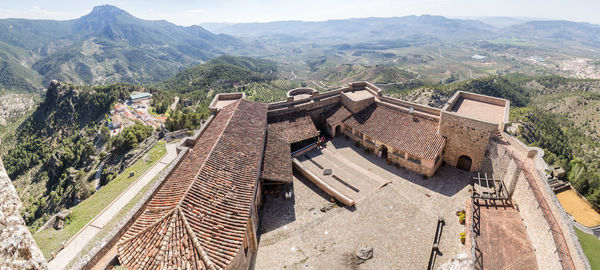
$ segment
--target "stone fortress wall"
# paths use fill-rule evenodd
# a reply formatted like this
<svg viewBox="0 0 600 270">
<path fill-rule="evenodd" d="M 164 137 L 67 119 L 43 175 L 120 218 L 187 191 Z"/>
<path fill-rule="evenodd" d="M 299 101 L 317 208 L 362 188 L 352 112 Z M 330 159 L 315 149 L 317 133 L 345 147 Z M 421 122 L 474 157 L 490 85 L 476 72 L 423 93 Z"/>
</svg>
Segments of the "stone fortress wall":
<svg viewBox="0 0 600 270">
<path fill-rule="evenodd" d="M 497 137 L 489 143 L 486 152 L 485 159 L 482 164 L 481 171 L 493 174 L 494 178 L 503 180 L 519 211 L 531 242 L 536 254 L 536 259 L 539 269 L 565 269 L 561 261 L 566 255 L 570 258 L 575 269 L 590 269 L 590 265 L 581 247 L 572 225 L 572 219 L 563 209 L 551 188 L 545 180 L 545 170 L 550 169 L 543 159 L 543 149 L 528 147 L 507 133 L 502 133 L 502 137 L 507 143 L 500 142 Z"/>
<path fill-rule="evenodd" d="M 47 263 L 41 251 L 36 244 L 33 238 L 21 216 L 19 210 L 22 206 L 19 196 L 6 172 L 2 162 L 0 159 L 0 269 L 47 269 Z"/>
</svg>

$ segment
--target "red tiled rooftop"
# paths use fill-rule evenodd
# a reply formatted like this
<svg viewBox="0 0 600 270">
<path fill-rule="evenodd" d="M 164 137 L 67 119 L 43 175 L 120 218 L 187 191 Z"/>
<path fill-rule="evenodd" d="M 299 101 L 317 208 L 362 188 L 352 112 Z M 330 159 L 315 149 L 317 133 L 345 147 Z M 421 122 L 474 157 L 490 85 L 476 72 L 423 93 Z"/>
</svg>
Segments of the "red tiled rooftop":
<svg viewBox="0 0 600 270">
<path fill-rule="evenodd" d="M 288 114 L 281 116 L 273 117 L 269 119 L 269 129 L 275 132 L 285 139 L 290 144 L 308 139 L 315 137 L 319 135 L 319 133 L 309 115 L 305 114 Z"/>
<path fill-rule="evenodd" d="M 342 122 L 352 115 L 352 113 L 344 106 L 338 106 L 331 109 L 325 113 L 326 117 L 326 122 L 331 125 L 334 126 Z"/>
<path fill-rule="evenodd" d="M 289 183 L 292 182 L 292 169 L 291 150 L 290 146 L 283 137 L 274 132 L 269 130 L 268 132 L 263 164 L 263 166 L 261 178 L 269 180 Z"/>
<path fill-rule="evenodd" d="M 437 155 L 441 153 L 445 138 L 437 132 L 438 126 L 438 122 L 422 117 L 417 116 L 390 108 L 380 104 L 376 103 L 372 105 L 344 120 L 343 123 L 352 128 L 387 145 L 415 156 L 421 158 L 433 160 Z"/>
<path fill-rule="evenodd" d="M 265 140 L 267 105 L 245 100 L 241 100 L 222 108 L 200 136 L 194 146 L 173 170 L 171 174 L 148 202 L 140 216 L 121 238 L 118 247 L 118 254 L 120 262 L 131 269 L 179 268 L 204 269 L 221 269 L 227 267 L 242 245 L 256 189 Z"/>
</svg>

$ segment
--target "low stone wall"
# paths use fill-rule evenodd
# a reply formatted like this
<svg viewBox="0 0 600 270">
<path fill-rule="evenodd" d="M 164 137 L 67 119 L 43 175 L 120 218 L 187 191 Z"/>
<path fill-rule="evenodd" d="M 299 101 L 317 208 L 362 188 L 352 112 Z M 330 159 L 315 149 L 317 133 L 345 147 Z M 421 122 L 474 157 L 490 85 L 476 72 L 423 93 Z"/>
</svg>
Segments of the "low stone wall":
<svg viewBox="0 0 600 270">
<path fill-rule="evenodd" d="M 420 104 L 410 102 L 397 99 L 385 96 L 380 97 L 381 102 L 382 101 L 407 108 L 413 107 L 415 111 L 424 113 L 434 115 L 439 117 L 441 113 L 441 110 L 436 108 L 431 107 Z"/>
<path fill-rule="evenodd" d="M 181 130 L 174 131 L 172 132 L 168 132 L 164 134 L 164 137 L 166 142 L 170 142 L 176 139 L 182 138 L 188 135 L 188 129 L 183 129 Z"/>
<path fill-rule="evenodd" d="M 128 153 L 125 158 L 125 160 L 122 164 L 121 168 L 120 169 L 120 173 L 122 173 L 123 172 L 125 168 L 127 168 L 131 166 L 140 158 L 145 154 L 157 143 L 158 139 L 158 133 L 157 135 L 156 133 L 151 136 L 142 142 L 143 148 L 132 155 Z"/>
<path fill-rule="evenodd" d="M 296 158 L 292 159 L 294 168 L 298 171 L 305 177 L 326 193 L 344 204 L 349 207 L 353 206 L 355 204 L 355 200 L 337 190 L 317 176 L 308 169 L 301 164 Z"/>
<path fill-rule="evenodd" d="M 2 162 L 0 159 L 0 269 L 47 269 L 47 263 L 23 220 L 20 215 L 19 210 L 22 206 L 20 199 L 11 181 L 6 172 Z"/>
</svg>

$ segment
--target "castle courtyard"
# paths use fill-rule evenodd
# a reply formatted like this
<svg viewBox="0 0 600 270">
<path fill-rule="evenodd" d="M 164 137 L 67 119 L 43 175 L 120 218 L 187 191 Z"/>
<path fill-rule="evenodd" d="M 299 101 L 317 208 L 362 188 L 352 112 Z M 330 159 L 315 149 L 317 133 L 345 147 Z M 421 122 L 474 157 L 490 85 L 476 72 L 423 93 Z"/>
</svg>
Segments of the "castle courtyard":
<svg viewBox="0 0 600 270">
<path fill-rule="evenodd" d="M 285 199 L 283 193 L 268 195 L 261 211 L 260 241 L 254 269 L 405 269 L 410 266 L 427 267 L 439 216 L 446 221 L 439 246 L 441 254 L 437 258 L 436 265 L 441 265 L 465 250 L 459 239 L 459 233 L 465 230 L 465 226 L 459 224 L 455 212 L 457 208 L 464 208 L 470 185 L 471 174 L 449 166 L 442 166 L 433 177 L 427 178 L 403 168 L 386 164 L 385 160 L 356 147 L 352 141 L 338 136 L 321 149 L 314 149 L 301 158 L 302 164 L 321 177 L 323 172 L 316 164 L 324 168 L 330 168 L 347 186 L 330 176 L 321 178 L 354 199 L 357 203 L 351 208 L 336 205 L 331 208 L 330 197 L 308 180 L 298 174 L 294 175 L 292 186 L 293 194 L 292 199 Z M 373 258 L 359 265 L 355 253 L 362 247 L 373 247 L 374 253 Z M 360 191 L 355 193 L 348 185 Z"/>
</svg>

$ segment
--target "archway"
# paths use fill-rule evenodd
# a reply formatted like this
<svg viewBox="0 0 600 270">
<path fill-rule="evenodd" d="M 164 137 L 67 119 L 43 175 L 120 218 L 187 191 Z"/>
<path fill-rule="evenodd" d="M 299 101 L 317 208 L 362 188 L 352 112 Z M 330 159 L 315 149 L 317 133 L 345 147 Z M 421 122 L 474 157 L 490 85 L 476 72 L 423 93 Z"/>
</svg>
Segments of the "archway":
<svg viewBox="0 0 600 270">
<path fill-rule="evenodd" d="M 384 145 L 382 145 L 379 150 L 381 151 L 381 157 L 385 159 L 389 158 L 388 157 L 388 148 Z"/>
<path fill-rule="evenodd" d="M 469 157 L 465 155 L 459 157 L 456 167 L 459 169 L 467 171 L 470 171 L 472 163 L 472 159 Z"/>
<path fill-rule="evenodd" d="M 337 125 L 335 128 L 334 136 L 337 136 L 335 137 L 342 135 L 342 132 L 341 125 Z"/>
</svg>

